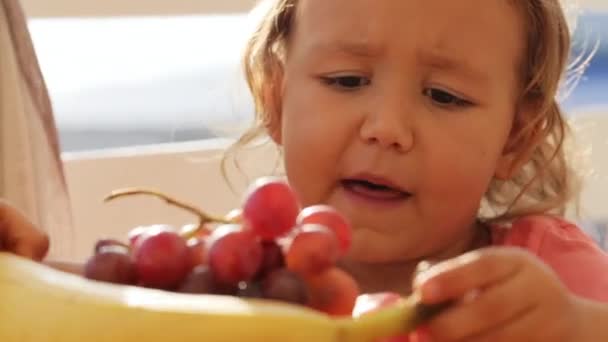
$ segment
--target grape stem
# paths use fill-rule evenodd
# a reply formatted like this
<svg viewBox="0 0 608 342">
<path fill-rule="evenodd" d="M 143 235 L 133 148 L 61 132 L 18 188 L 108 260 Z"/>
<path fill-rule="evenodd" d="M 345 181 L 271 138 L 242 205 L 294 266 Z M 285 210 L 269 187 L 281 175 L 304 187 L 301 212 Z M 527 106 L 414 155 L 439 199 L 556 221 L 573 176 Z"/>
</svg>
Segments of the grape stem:
<svg viewBox="0 0 608 342">
<path fill-rule="evenodd" d="M 195 233 L 204 228 L 205 223 L 214 223 L 229 224 L 233 222 L 226 219 L 213 216 L 194 206 L 189 204 L 156 190 L 141 188 L 126 188 L 112 191 L 104 200 L 104 202 L 108 202 L 118 198 L 136 195 L 150 195 L 161 199 L 169 204 L 183 209 L 190 212 L 199 218 L 199 227 L 193 232 L 188 233 L 190 234 Z"/>
</svg>

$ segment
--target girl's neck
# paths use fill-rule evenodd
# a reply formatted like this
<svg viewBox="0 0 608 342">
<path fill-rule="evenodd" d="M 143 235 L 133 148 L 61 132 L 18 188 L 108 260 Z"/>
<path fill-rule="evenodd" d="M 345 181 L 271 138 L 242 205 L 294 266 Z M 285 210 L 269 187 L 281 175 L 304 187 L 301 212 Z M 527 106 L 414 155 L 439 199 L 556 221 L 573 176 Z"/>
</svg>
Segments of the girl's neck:
<svg viewBox="0 0 608 342">
<path fill-rule="evenodd" d="M 389 263 L 366 263 L 349 260 L 342 260 L 339 266 L 351 274 L 357 281 L 360 287 L 361 293 L 394 292 L 403 295 L 407 295 L 411 293 L 413 276 L 417 266 L 420 262 L 425 260 L 436 262 L 448 259 L 469 251 L 484 247 L 491 244 L 491 238 L 490 233 L 487 227 L 480 223 L 476 223 L 469 236 L 454 244 L 449 249 L 445 250 L 438 254 L 430 255 L 411 260 Z"/>
</svg>

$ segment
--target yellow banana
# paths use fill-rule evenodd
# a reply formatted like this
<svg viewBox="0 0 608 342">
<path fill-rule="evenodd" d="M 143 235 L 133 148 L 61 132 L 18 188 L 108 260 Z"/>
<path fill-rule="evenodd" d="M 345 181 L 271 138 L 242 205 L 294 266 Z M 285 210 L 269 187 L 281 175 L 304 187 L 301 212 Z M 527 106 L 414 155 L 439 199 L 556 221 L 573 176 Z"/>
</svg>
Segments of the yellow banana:
<svg viewBox="0 0 608 342">
<path fill-rule="evenodd" d="M 103 283 L 53 269 L 47 266 L 7 253 L 0 253 L 0 341 L 41 342 L 82 342 L 86 341 L 109 342 L 166 342 L 172 340 L 183 342 L 289 341 L 300 342 L 365 342 L 411 330 L 419 317 L 420 312 L 413 298 L 404 299 L 399 305 L 357 318 L 337 319 L 303 307 L 270 301 L 246 299 L 228 296 L 178 294 L 164 291 Z"/>
</svg>

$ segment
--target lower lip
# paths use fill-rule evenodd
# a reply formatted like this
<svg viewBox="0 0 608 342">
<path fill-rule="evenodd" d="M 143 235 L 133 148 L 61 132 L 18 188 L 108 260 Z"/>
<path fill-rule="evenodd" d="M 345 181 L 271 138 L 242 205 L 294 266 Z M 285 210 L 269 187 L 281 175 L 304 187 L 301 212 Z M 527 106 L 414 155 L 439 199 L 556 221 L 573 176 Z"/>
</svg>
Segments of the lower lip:
<svg viewBox="0 0 608 342">
<path fill-rule="evenodd" d="M 397 206 L 401 205 L 412 197 L 409 195 L 397 197 L 384 197 L 376 196 L 362 192 L 356 191 L 349 187 L 342 185 L 341 186 L 348 198 L 356 202 L 369 206 L 381 207 L 388 208 Z"/>
</svg>

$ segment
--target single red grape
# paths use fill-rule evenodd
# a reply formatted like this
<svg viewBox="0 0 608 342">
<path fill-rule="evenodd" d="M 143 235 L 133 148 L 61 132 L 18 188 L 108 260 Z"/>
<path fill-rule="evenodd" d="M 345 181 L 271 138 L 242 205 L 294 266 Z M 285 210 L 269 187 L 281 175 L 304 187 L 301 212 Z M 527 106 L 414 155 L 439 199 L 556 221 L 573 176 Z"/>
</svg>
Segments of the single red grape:
<svg viewBox="0 0 608 342">
<path fill-rule="evenodd" d="M 352 233 L 351 226 L 347 219 L 335 209 L 333 207 L 326 205 L 315 205 L 303 209 L 300 213 L 297 219 L 297 225 L 310 224 L 320 224 L 330 229 L 335 233 L 340 245 L 341 254 L 343 255 L 347 253 L 352 243 Z"/>
<path fill-rule="evenodd" d="M 313 308 L 334 316 L 351 316 L 357 299 L 360 293 L 359 287 L 354 279 L 346 272 L 338 268 L 334 267 L 323 272 L 306 278 L 308 289 L 310 295 L 308 305 Z"/>
<path fill-rule="evenodd" d="M 257 278 L 263 277 L 273 270 L 281 268 L 285 265 L 284 255 L 281 247 L 274 241 L 262 241 L 263 256 L 261 266 L 258 273 Z"/>
<path fill-rule="evenodd" d="M 263 297 L 262 293 L 261 286 L 258 282 L 241 282 L 238 286 L 238 290 L 236 294 L 238 297 L 249 298 L 261 298 Z"/>
<path fill-rule="evenodd" d="M 202 238 L 192 238 L 187 241 L 188 250 L 190 256 L 191 266 L 192 268 L 205 263 L 206 249 L 206 241 Z"/>
<path fill-rule="evenodd" d="M 291 303 L 305 305 L 308 300 L 308 294 L 306 286 L 303 279 L 295 273 L 285 269 L 277 269 L 268 274 L 264 279 L 262 283 L 262 293 L 264 298 L 283 301 Z"/>
<path fill-rule="evenodd" d="M 321 272 L 333 266 L 336 262 L 339 256 L 339 249 L 337 240 L 334 233 L 330 230 L 323 226 L 314 224 L 307 224 L 302 226 L 300 230 L 293 239 L 288 247 L 286 257 L 287 268 L 302 275 L 306 275 Z"/>
<path fill-rule="evenodd" d="M 243 230 L 237 225 L 226 225 L 217 228 L 211 235 L 208 242 L 209 246 L 207 258 L 208 263 L 218 282 L 226 284 L 237 284 L 242 281 L 246 281 L 251 280 L 258 271 L 262 262 L 263 253 L 261 244 L 258 238 L 250 230 Z"/>
<path fill-rule="evenodd" d="M 272 240 L 286 234 L 294 228 L 297 216 L 299 212 L 299 206 L 296 195 L 287 183 L 278 179 L 269 177 L 258 179 L 249 189 L 243 207 L 242 217 L 246 227 L 251 229 L 264 240 Z"/>
<path fill-rule="evenodd" d="M 159 225 L 139 226 L 130 230 L 127 236 L 131 246 L 135 246 L 138 240 L 145 235 L 154 235 L 162 231 L 174 231 L 174 228 L 168 225 L 157 224 Z"/>
<path fill-rule="evenodd" d="M 145 232 L 147 227 L 143 226 L 139 226 L 129 231 L 127 237 L 131 246 L 135 245 L 139 237 Z"/>
<path fill-rule="evenodd" d="M 94 253 L 99 253 L 103 248 L 108 247 L 114 247 L 122 249 L 128 254 L 129 253 L 129 249 L 126 245 L 119 241 L 114 239 L 101 239 L 96 242 L 94 249 Z"/>
<path fill-rule="evenodd" d="M 173 229 L 166 228 L 156 231 L 156 234 L 147 232 L 138 239 L 133 251 L 139 282 L 144 286 L 162 289 L 171 289 L 177 287 L 190 271 L 192 267 L 190 254 L 185 240 Z"/>
<path fill-rule="evenodd" d="M 84 272 L 84 276 L 89 279 L 94 280 L 118 284 L 131 285 L 135 283 L 136 277 L 135 268 L 127 249 L 121 246 L 112 245 L 108 245 L 104 247 L 100 247 L 99 251 L 89 258 L 85 265 Z"/>
<path fill-rule="evenodd" d="M 229 295 L 234 294 L 236 291 L 235 287 L 229 288 L 218 283 L 210 269 L 207 265 L 199 265 L 193 269 L 180 285 L 177 289 L 177 292 L 193 294 L 224 294 Z"/>
</svg>

